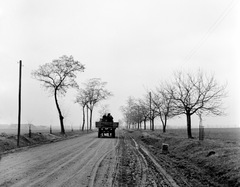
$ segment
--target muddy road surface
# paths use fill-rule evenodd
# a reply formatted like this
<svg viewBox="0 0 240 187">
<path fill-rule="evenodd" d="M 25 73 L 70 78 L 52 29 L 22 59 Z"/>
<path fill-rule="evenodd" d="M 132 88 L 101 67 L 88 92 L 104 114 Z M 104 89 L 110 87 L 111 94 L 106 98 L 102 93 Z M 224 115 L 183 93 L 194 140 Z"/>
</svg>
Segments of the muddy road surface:
<svg viewBox="0 0 240 187">
<path fill-rule="evenodd" d="M 118 138 L 97 138 L 96 132 L 75 138 L 35 147 L 2 156 L 0 163 L 0 186 L 52 186 L 112 186 L 115 171 L 116 159 L 115 149 L 118 144 Z"/>
<path fill-rule="evenodd" d="M 123 187 L 133 186 L 136 187 L 180 187 L 174 180 L 156 161 L 147 149 L 147 148 L 140 144 L 127 131 L 121 131 L 119 141 L 117 148 L 118 155 L 117 162 L 117 167 L 113 186 L 116 187 L 118 186 Z"/>
<path fill-rule="evenodd" d="M 177 187 L 179 186 L 173 179 L 155 160 L 150 153 L 147 148 L 142 145 L 126 131 L 122 130 L 118 130 L 115 138 L 97 138 L 97 133 L 86 134 L 79 137 L 26 149 L 5 155 L 3 155 L 0 161 L 0 186 L 45 186 L 60 186 L 73 187 L 77 186 L 84 187 L 86 186 L 91 187 L 126 187 L 130 186 L 143 187 L 147 186 L 160 187 Z"/>
</svg>

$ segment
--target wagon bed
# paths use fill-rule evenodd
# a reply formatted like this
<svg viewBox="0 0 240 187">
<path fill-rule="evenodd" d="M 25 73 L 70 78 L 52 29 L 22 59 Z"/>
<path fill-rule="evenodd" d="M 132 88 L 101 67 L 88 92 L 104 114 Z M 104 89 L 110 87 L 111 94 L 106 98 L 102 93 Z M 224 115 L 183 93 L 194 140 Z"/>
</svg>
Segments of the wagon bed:
<svg viewBox="0 0 240 187">
<path fill-rule="evenodd" d="M 114 138 L 115 138 L 115 129 L 118 128 L 119 124 L 118 122 L 96 122 L 96 128 L 98 128 L 98 138 L 105 136 L 106 133 L 108 133 L 108 135 Z"/>
</svg>

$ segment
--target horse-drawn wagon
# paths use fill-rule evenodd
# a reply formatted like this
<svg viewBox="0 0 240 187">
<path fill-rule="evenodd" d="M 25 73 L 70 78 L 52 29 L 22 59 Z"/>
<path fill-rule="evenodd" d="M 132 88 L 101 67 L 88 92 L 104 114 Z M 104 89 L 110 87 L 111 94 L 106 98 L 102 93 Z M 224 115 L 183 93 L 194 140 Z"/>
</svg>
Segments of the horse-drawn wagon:
<svg viewBox="0 0 240 187">
<path fill-rule="evenodd" d="M 117 127 L 118 129 L 119 123 L 117 122 L 107 122 L 99 121 L 101 122 L 96 122 L 96 128 L 98 128 L 98 138 L 105 136 L 106 132 L 107 133 L 109 137 L 115 138 L 115 131 Z"/>
</svg>

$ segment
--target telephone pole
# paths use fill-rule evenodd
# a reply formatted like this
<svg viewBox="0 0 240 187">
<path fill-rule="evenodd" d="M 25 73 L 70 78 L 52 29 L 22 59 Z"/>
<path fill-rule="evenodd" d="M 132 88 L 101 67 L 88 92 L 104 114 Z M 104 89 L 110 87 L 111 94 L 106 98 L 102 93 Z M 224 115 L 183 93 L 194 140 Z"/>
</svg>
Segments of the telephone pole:
<svg viewBox="0 0 240 187">
<path fill-rule="evenodd" d="M 87 134 L 88 132 L 88 106 L 86 107 L 87 113 Z"/>
<path fill-rule="evenodd" d="M 199 140 L 202 140 L 203 142 L 204 138 L 204 127 L 202 123 L 202 112 L 200 112 L 197 114 L 199 118 Z"/>
<path fill-rule="evenodd" d="M 18 100 L 18 128 L 17 143 L 18 148 L 19 146 L 20 139 L 20 135 L 21 119 L 21 86 L 22 70 L 22 62 L 20 59 L 19 66 L 19 93 L 18 97 L 19 95 Z"/>
<path fill-rule="evenodd" d="M 149 92 L 150 102 L 150 116 L 149 114 L 150 122 L 150 128 L 152 131 L 152 122 L 151 109 L 151 92 Z"/>
</svg>

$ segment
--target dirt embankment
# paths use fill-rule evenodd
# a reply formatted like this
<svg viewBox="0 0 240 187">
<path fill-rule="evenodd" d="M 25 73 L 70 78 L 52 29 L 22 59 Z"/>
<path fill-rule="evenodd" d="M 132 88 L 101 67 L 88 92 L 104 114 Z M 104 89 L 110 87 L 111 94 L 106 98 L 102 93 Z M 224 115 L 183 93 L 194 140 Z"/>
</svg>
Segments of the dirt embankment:
<svg viewBox="0 0 240 187">
<path fill-rule="evenodd" d="M 80 136 L 87 133 L 85 133 L 81 131 L 70 131 L 63 135 L 60 133 L 52 133 L 54 134 L 46 133 L 31 133 L 31 135 L 29 138 L 29 134 L 24 134 L 20 136 L 19 145 L 20 143 L 20 150 L 21 149 L 25 147 L 54 142 L 71 138 L 75 137 Z M 0 155 L 6 153 L 10 152 L 14 152 L 17 149 L 19 149 L 17 146 L 17 135 L 2 133 L 0 135 Z"/>
<path fill-rule="evenodd" d="M 164 134 L 159 131 L 155 132 L 149 131 L 131 131 L 130 135 L 140 144 L 148 148 L 150 152 L 161 166 L 172 176 L 179 186 L 240 186 L 240 144 L 238 139 L 228 138 L 224 132 L 221 136 L 217 133 L 215 134 L 218 136 L 206 137 L 204 141 L 200 141 L 197 139 L 188 139 L 182 134 L 177 131 L 172 131 Z M 162 153 L 162 144 L 164 143 L 169 145 L 169 153 L 165 154 Z"/>
</svg>

